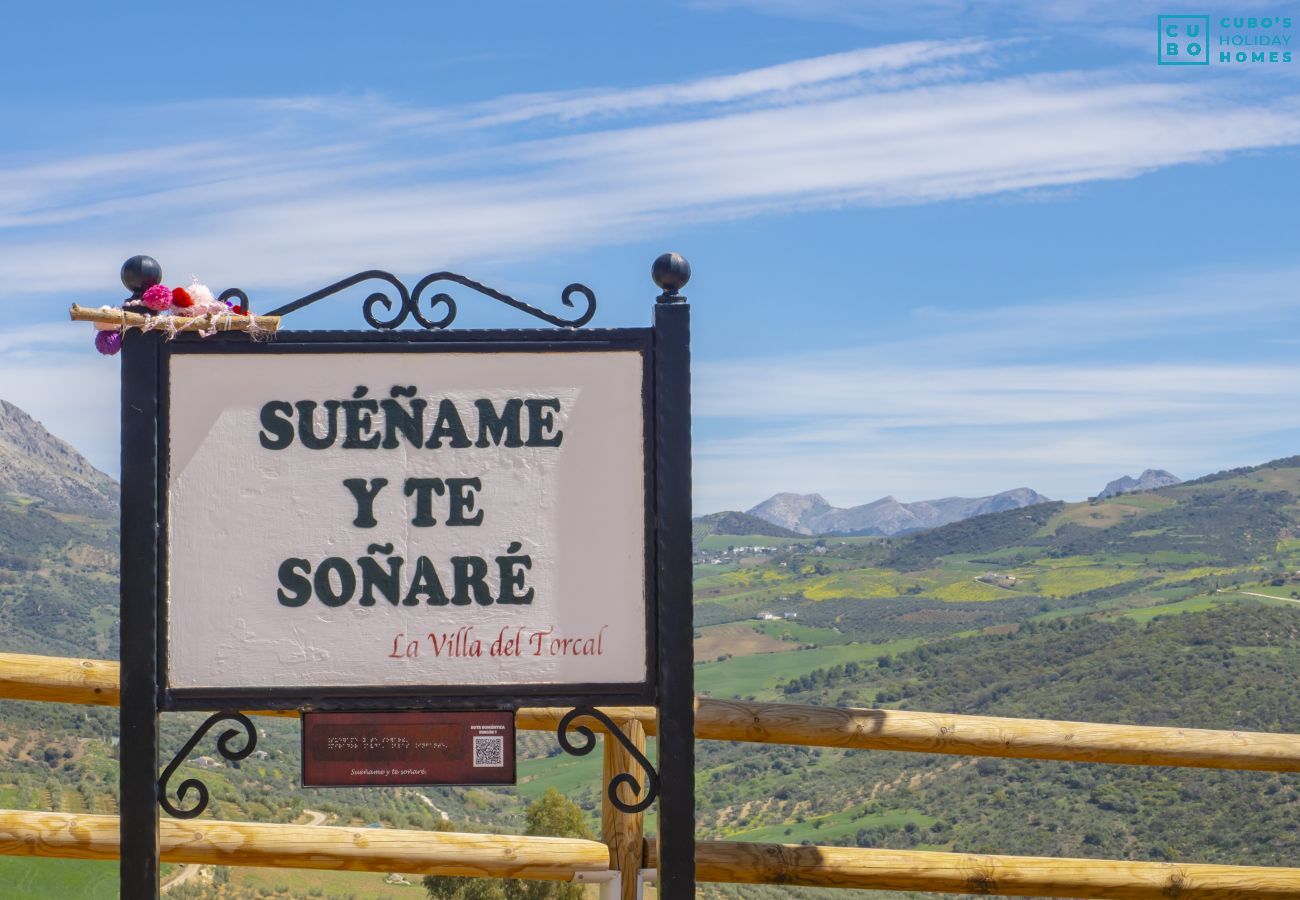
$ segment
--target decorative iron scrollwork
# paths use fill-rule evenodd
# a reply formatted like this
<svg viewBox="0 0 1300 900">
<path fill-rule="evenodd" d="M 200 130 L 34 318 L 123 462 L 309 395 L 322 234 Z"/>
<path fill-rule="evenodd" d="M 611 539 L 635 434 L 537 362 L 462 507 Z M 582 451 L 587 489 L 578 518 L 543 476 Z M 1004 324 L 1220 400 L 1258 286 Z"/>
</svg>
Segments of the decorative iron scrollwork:
<svg viewBox="0 0 1300 900">
<path fill-rule="evenodd" d="M 363 317 L 373 329 L 394 330 L 411 317 L 422 328 L 429 330 L 445 329 L 455 320 L 458 306 L 449 294 L 440 292 L 428 297 L 427 310 L 421 309 L 424 292 L 437 282 L 451 282 L 470 289 L 558 327 L 580 328 L 592 319 L 596 309 L 596 300 L 593 290 L 577 282 L 564 288 L 560 301 L 566 307 L 577 308 L 572 295 L 579 294 L 586 300 L 581 313 L 571 318 L 554 315 L 457 273 L 437 272 L 423 277 L 411 291 L 393 274 L 379 270 L 367 270 L 343 279 L 273 310 L 268 315 L 283 316 L 364 282 L 372 280 L 386 282 L 397 295 L 395 299 L 380 289 L 368 295 L 362 305 Z M 238 293 L 246 306 L 248 298 L 235 288 L 225 293 Z M 443 308 L 443 315 L 435 318 L 432 313 Z M 376 313 L 376 307 L 382 307 L 383 313 Z"/>
<path fill-rule="evenodd" d="M 256 749 L 257 731 L 250 719 L 238 711 L 228 710 L 213 714 L 199 728 L 180 751 L 164 769 L 158 783 L 160 804 L 167 813 L 176 818 L 188 819 L 197 817 L 206 810 L 209 800 L 209 792 L 205 784 L 197 778 L 188 778 L 180 783 L 176 791 L 177 802 L 182 803 L 191 791 L 196 791 L 198 795 L 197 803 L 193 807 L 186 809 L 174 805 L 169 798 L 168 781 L 199 743 L 218 722 L 228 720 L 238 723 L 244 730 L 245 745 L 238 749 L 231 749 L 230 742 L 242 736 L 238 730 L 231 728 L 223 732 L 218 739 L 217 748 L 220 755 L 228 761 L 239 761 L 245 759 Z"/>
<path fill-rule="evenodd" d="M 644 787 L 645 795 L 637 802 L 629 804 L 618 797 L 618 787 L 626 785 L 634 797 L 642 794 L 643 786 L 631 773 L 619 773 L 612 778 L 607 788 L 607 794 L 612 804 L 622 812 L 632 814 L 642 812 L 654 803 L 659 793 L 659 775 L 649 760 L 622 731 L 610 717 L 594 707 L 580 706 L 566 713 L 559 722 L 557 730 L 557 739 L 562 749 L 571 755 L 582 756 L 589 754 L 596 747 L 596 737 L 592 730 L 584 725 L 573 725 L 574 721 L 581 718 L 595 719 L 603 725 L 607 734 L 617 740 L 645 772 L 646 783 Z M 572 743 L 568 733 L 571 727 L 584 738 L 584 743 L 580 745 Z"/>
</svg>

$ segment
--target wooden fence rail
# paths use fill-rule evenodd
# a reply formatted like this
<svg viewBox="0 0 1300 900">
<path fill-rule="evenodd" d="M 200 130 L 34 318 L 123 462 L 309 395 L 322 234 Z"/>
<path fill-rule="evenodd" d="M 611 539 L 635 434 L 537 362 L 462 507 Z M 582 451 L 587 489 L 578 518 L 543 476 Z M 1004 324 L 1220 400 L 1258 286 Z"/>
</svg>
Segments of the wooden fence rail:
<svg viewBox="0 0 1300 900">
<path fill-rule="evenodd" d="M 1300 735 L 1295 735 L 975 716 L 895 710 L 839 709 L 803 705 L 755 703 L 702 698 L 697 701 L 696 732 L 699 739 L 772 743 L 843 748 L 1142 765 L 1157 765 L 1300 773 Z M 118 665 L 114 662 L 0 653 L 0 698 L 116 706 L 119 696 Z M 520 729 L 554 730 L 566 709 L 527 708 L 519 710 L 517 722 Z M 648 735 L 655 732 L 654 710 L 645 706 L 605 709 L 617 721 L 639 719 Z M 294 716 L 294 710 L 268 714 Z"/>
<path fill-rule="evenodd" d="M 934 852 L 705 841 L 697 843 L 697 876 L 700 881 L 913 891 L 1140 900 L 1243 900 L 1300 897 L 1300 869 L 980 855 Z M 579 874 L 608 871 L 608 848 L 600 842 L 572 839 L 227 822 L 207 819 L 180 821 L 164 818 L 161 823 L 162 860 L 177 863 L 569 880 Z M 0 854 L 106 860 L 118 858 L 119 818 L 114 816 L 0 810 Z M 655 843 L 648 844 L 648 865 L 655 865 Z"/>
<path fill-rule="evenodd" d="M 610 860 L 607 846 L 597 841 L 577 839 L 218 821 L 204 818 L 182 821 L 164 817 L 161 821 L 161 857 L 165 862 L 237 866 L 253 866 L 559 880 L 570 881 L 576 873 L 607 872 Z M 0 854 L 102 860 L 119 858 L 119 818 L 115 816 L 0 810 Z"/>
<path fill-rule="evenodd" d="M 1300 868 L 1285 868 L 964 854 L 958 853 L 706 841 L 697 843 L 697 877 L 700 881 L 1015 896 L 1039 896 L 1119 900 L 1253 900 L 1300 897 Z M 649 865 L 654 865 L 654 842 L 649 843 Z"/>
</svg>

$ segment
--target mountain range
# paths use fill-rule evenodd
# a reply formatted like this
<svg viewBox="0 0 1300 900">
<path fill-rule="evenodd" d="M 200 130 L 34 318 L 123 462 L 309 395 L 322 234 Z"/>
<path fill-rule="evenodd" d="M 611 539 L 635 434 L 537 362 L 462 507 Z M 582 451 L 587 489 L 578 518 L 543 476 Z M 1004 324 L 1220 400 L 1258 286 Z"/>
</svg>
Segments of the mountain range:
<svg viewBox="0 0 1300 900">
<path fill-rule="evenodd" d="M 820 494 L 778 493 L 744 513 L 732 512 L 718 513 L 696 521 L 719 533 L 831 535 L 897 535 L 941 526 L 976 516 L 1049 502 L 1049 498 L 1029 488 L 1022 487 L 979 498 L 954 497 L 906 503 L 889 496 L 851 508 L 832 507 Z M 103 513 L 117 509 L 118 487 L 114 480 L 94 467 L 70 445 L 48 432 L 37 420 L 12 403 L 0 399 L 0 494 L 40 500 L 54 509 Z M 1098 497 L 1102 499 L 1129 492 L 1150 490 L 1180 484 L 1181 480 L 1165 470 L 1145 469 L 1137 479 L 1126 475 L 1107 484 Z"/>
<path fill-rule="evenodd" d="M 1181 484 L 1182 480 L 1165 470 L 1148 469 L 1135 479 L 1127 475 L 1109 482 L 1098 496 L 1098 500 L 1127 493 L 1151 490 Z"/>
<path fill-rule="evenodd" d="M 51 434 L 35 419 L 14 404 L 0 399 L 0 492 L 43 501 L 52 507 L 63 510 L 104 512 L 117 509 L 118 487 L 112 478 L 95 468 L 69 444 Z"/>
<path fill-rule="evenodd" d="M 855 510 L 905 508 L 917 522 L 926 509 L 1003 510 L 886 540 L 829 540 L 814 550 L 784 527 L 737 511 L 703 516 L 694 523 L 716 549 L 732 543 L 763 544 L 770 552 L 736 554 L 695 567 L 696 690 L 714 697 L 861 707 L 956 710 L 968 714 L 1291 732 L 1299 719 L 1300 593 L 1300 456 L 1157 489 L 1155 493 L 1076 503 L 1046 502 L 1020 509 L 1035 491 L 904 505 L 891 498 L 840 511 L 816 495 L 778 495 L 763 504 L 812 524 L 842 525 Z M 1297 857 L 1296 790 L 1283 773 L 1176 770 L 862 752 L 826 752 L 794 746 L 712 742 L 700 745 L 696 794 L 700 835 L 709 839 L 1015 854 L 1287 865 Z M 112 659 L 118 655 L 116 484 L 16 407 L 0 407 L 0 559 L 0 650 Z M 603 795 L 597 769 L 576 770 L 539 735 L 522 735 L 519 794 L 450 787 L 423 794 L 302 789 L 295 781 L 301 739 L 291 721 L 269 718 L 259 739 L 265 761 L 211 772 L 214 816 L 249 821 L 291 821 L 309 804 L 342 825 L 414 828 L 506 833 L 522 830 L 523 802 L 556 785 L 595 818 Z M 1 795 L 12 808 L 107 813 L 117 811 L 116 709 L 7 702 L 0 711 Z M 9 896 L 100 896 L 89 862 L 25 858 L 18 875 L 0 871 Z M 718 900 L 813 899 L 821 890 L 743 885 L 717 891 Z M 327 896 L 378 896 L 381 876 L 345 885 L 322 871 L 311 876 Z M 255 868 L 220 870 L 224 896 L 237 900 L 270 895 L 239 881 Z M 198 723 L 194 713 L 164 717 L 165 744 L 177 747 Z M 1014 573 L 990 581 L 977 573 Z"/>
<path fill-rule="evenodd" d="M 971 498 L 952 497 L 904 504 L 890 495 L 863 505 L 847 508 L 833 507 L 819 494 L 780 493 L 751 508 L 747 514 L 772 524 L 806 535 L 823 534 L 846 535 L 894 535 L 936 527 L 976 516 L 1050 502 L 1048 498 L 1031 489 L 1022 487 L 985 497 Z"/>
</svg>

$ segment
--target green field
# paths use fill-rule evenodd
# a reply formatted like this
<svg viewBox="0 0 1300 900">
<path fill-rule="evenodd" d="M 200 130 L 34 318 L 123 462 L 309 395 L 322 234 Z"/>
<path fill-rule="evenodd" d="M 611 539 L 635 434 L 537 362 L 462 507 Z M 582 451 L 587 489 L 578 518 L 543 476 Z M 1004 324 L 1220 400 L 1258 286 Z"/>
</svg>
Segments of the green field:
<svg viewBox="0 0 1300 900">
<path fill-rule="evenodd" d="M 1219 595 L 1204 595 L 1168 603 L 1123 611 L 1118 615 L 1140 622 L 1146 622 L 1158 616 L 1205 611 L 1236 600 Z"/>
<path fill-rule="evenodd" d="M 894 655 L 914 648 L 921 643 L 921 639 L 909 638 L 881 644 L 847 644 L 781 653 L 759 654 L 698 665 L 695 670 L 696 692 L 714 697 L 730 699 L 771 695 L 778 684 L 809 673 L 814 670 L 852 661 L 859 661 Z"/>
<path fill-rule="evenodd" d="M 553 788 L 565 796 L 572 798 L 585 792 L 596 793 L 600 790 L 599 782 L 603 755 L 602 747 L 598 747 L 586 756 L 573 756 L 563 753 L 545 758 L 520 760 L 518 764 L 518 793 L 525 802 L 532 802 L 542 796 L 548 788 Z M 653 761 L 656 757 L 656 745 L 654 737 L 647 739 L 646 755 Z M 579 742 L 582 737 L 575 735 L 572 740 Z"/>
<path fill-rule="evenodd" d="M 245 896 L 270 896 L 302 898 L 352 898 L 368 900 L 420 900 L 427 897 L 419 875 L 404 875 L 411 885 L 394 885 L 385 883 L 386 874 L 366 872 L 345 872 L 275 868 L 241 868 L 230 868 L 229 883 L 247 892 Z"/>
<path fill-rule="evenodd" d="M 518 790 L 521 796 L 530 802 L 540 797 L 549 788 L 553 788 L 566 796 L 572 797 L 580 792 L 593 790 L 599 779 L 602 762 L 602 752 L 598 749 L 587 755 L 580 757 L 566 755 L 549 757 L 543 759 L 521 760 L 518 765 Z"/>
<path fill-rule="evenodd" d="M 798 843 L 808 840 L 818 844 L 853 837 L 860 829 L 872 827 L 904 827 L 910 823 L 918 827 L 928 827 L 935 822 L 935 818 L 915 810 L 892 810 L 880 813 L 864 814 L 860 806 L 835 813 L 807 818 L 802 822 L 792 822 L 762 827 L 728 834 L 725 839 L 757 842 Z"/>
<path fill-rule="evenodd" d="M 733 564 L 720 564 L 704 563 L 702 564 L 696 564 L 693 568 L 693 579 L 697 581 L 710 576 L 722 574 L 733 571 L 738 567 Z"/>
<path fill-rule="evenodd" d="M 1292 603 L 1296 602 L 1296 598 L 1291 595 L 1300 591 L 1300 585 L 1291 584 L 1280 587 L 1268 585 L 1246 586 L 1239 591 L 1254 596 L 1263 595 Z"/>
<path fill-rule="evenodd" d="M 116 862 L 6 856 L 0 858 L 0 895 L 7 900 L 48 900 L 55 897 L 64 900 L 105 900 L 118 897 L 118 866 Z"/>
<path fill-rule="evenodd" d="M 1079 565 L 1054 567 L 1048 571 L 1034 576 L 1028 580 L 1028 585 L 1032 592 L 1051 597 L 1066 597 L 1135 580 L 1140 573 L 1112 566 L 1092 565 Z"/>
<path fill-rule="evenodd" d="M 1050 512 L 1007 511 L 893 539 L 711 534 L 696 543 L 697 691 L 715 697 L 812 704 L 1292 733 L 1300 720 L 1300 609 L 1290 595 L 1300 583 L 1270 584 L 1300 568 L 1299 458 L 1287 470 L 1269 469 L 1096 504 L 1053 504 Z M 1300 856 L 1300 832 L 1293 828 L 1300 789 L 1286 774 L 1143 769 L 712 741 L 699 741 L 695 785 L 701 837 L 768 842 L 1043 855 L 1287 865 Z M 0 507 L 0 623 L 10 636 L 5 651 L 114 656 L 116 592 L 105 563 L 77 562 L 115 553 L 116 537 L 99 519 L 58 523 Z M 15 702 L 5 704 L 0 741 L 0 808 L 114 812 L 116 710 Z M 214 770 L 182 769 L 210 785 L 216 817 L 248 821 L 291 821 L 305 806 L 328 813 L 336 822 L 429 830 L 443 821 L 413 791 L 304 791 L 296 785 L 299 745 L 296 723 L 267 719 L 264 760 Z M 594 829 L 601 805 L 601 748 L 581 758 L 555 752 L 555 735 L 521 734 L 518 788 L 445 788 L 427 798 L 460 831 L 514 833 L 524 830 L 524 807 L 551 788 L 575 801 Z M 280 897 L 421 898 L 421 886 L 385 885 L 382 874 L 222 868 L 227 900 Z M 115 897 L 116 864 L 14 857 L 0 860 L 0 899 Z M 163 719 L 166 746 L 179 746 L 189 732 L 180 714 Z M 36 635 L 25 609 L 55 612 L 59 629 Z M 976 581 L 987 571 L 1016 576 L 1008 589 Z M 726 552 L 740 546 L 770 548 L 770 552 Z M 88 585 L 104 595 L 87 604 Z M 759 621 L 762 613 L 798 617 Z"/>
<path fill-rule="evenodd" d="M 759 535 L 732 535 L 712 534 L 700 538 L 695 545 L 702 549 L 712 551 L 725 551 L 731 547 L 787 547 L 800 544 L 809 545 L 818 539 L 812 536 L 790 537 L 783 537 Z M 859 546 L 880 542 L 883 538 L 876 536 L 837 536 L 828 540 L 838 544 Z"/>
<path fill-rule="evenodd" d="M 1176 501 L 1156 494 L 1133 493 L 1114 498 L 1108 498 L 1104 503 L 1111 506 L 1132 507 L 1143 509 L 1164 509 Z"/>
<path fill-rule="evenodd" d="M 799 623 L 795 620 L 782 620 L 780 621 L 757 621 L 752 624 L 756 631 L 779 639 L 788 638 L 799 643 L 824 645 L 849 643 L 851 639 L 843 633 L 833 628 L 807 626 Z"/>
<path fill-rule="evenodd" d="M 815 538 L 791 538 L 757 535 L 715 535 L 704 536 L 697 545 L 703 549 L 713 551 L 725 551 L 731 547 L 784 547 L 799 543 L 811 543 Z"/>
<path fill-rule="evenodd" d="M 967 578 L 940 587 L 928 592 L 928 596 L 947 601 L 968 602 L 992 602 L 1006 599 L 1015 596 L 1018 591 L 1014 588 L 1002 587 L 978 581 L 973 578 Z"/>
</svg>

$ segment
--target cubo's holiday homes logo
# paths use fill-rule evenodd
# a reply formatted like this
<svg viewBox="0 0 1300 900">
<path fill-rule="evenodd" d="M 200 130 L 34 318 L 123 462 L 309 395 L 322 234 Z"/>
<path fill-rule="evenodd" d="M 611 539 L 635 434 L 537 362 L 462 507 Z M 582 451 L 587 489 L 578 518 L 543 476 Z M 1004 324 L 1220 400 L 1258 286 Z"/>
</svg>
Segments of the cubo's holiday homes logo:
<svg viewBox="0 0 1300 900">
<path fill-rule="evenodd" d="M 1173 66 L 1208 66 L 1213 62 L 1220 65 L 1289 64 L 1293 59 L 1292 36 L 1292 18 L 1287 16 L 1182 15 L 1158 16 L 1158 64 Z"/>
<path fill-rule="evenodd" d="M 1201 15 L 1161 15 L 1158 22 L 1160 37 L 1158 62 L 1162 65 L 1209 65 L 1208 48 L 1209 17 Z"/>
</svg>

